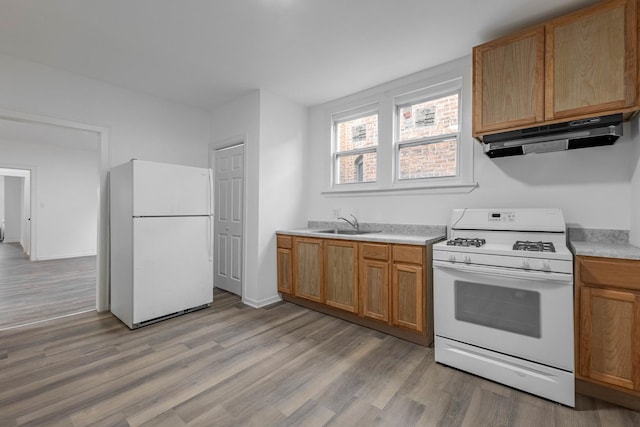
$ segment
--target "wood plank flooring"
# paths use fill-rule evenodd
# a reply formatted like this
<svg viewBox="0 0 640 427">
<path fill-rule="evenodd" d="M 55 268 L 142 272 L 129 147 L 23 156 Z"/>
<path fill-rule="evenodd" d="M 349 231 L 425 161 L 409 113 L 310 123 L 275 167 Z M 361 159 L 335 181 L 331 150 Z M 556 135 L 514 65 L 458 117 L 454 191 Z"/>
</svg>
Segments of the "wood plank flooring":
<svg viewBox="0 0 640 427">
<path fill-rule="evenodd" d="M 1 243 L 0 248 L 0 330 L 78 312 L 95 309 L 96 263 L 96 256 L 30 262 L 24 254 L 20 245 L 16 243 Z"/>
<path fill-rule="evenodd" d="M 235 295 L 215 290 L 213 307 L 131 331 L 109 313 L 91 312 L 0 332 L 0 426 L 11 426 L 404 426 L 640 426 L 640 413 L 579 395 L 576 409 L 571 409 L 435 363 L 432 350 L 288 303 L 279 303 L 261 310 L 244 306 Z"/>
</svg>

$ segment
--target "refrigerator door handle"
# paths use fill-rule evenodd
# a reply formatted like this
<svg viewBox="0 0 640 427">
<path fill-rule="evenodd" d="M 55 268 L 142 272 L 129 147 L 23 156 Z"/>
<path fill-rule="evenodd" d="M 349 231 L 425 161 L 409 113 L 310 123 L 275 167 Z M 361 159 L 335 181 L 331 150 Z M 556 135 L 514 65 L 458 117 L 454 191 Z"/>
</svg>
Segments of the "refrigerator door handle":
<svg viewBox="0 0 640 427">
<path fill-rule="evenodd" d="M 214 185 L 213 178 L 213 171 L 210 167 L 209 170 L 209 193 L 210 211 L 210 215 L 214 214 L 213 208 L 214 209 L 214 193 L 213 189 L 214 191 L 213 183 Z"/>
<path fill-rule="evenodd" d="M 213 260 L 213 215 L 209 215 L 209 236 L 208 241 L 209 239 L 208 249 L 209 261 L 212 262 Z"/>
</svg>

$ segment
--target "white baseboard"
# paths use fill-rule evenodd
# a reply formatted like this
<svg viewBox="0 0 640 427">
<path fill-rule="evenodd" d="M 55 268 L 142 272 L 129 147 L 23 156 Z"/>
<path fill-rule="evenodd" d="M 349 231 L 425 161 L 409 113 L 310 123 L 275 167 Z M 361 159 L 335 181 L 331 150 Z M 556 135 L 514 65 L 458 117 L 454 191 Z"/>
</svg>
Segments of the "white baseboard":
<svg viewBox="0 0 640 427">
<path fill-rule="evenodd" d="M 260 300 L 256 300 L 249 298 L 244 297 L 243 296 L 242 301 L 244 304 L 254 308 L 260 308 L 278 302 L 282 301 L 281 296 L 277 295 L 275 296 Z"/>
<path fill-rule="evenodd" d="M 88 252 L 86 253 L 82 253 L 68 254 L 49 256 L 38 256 L 37 259 L 39 261 L 51 260 L 64 259 L 81 257 L 92 256 L 97 256 L 96 252 Z"/>
</svg>

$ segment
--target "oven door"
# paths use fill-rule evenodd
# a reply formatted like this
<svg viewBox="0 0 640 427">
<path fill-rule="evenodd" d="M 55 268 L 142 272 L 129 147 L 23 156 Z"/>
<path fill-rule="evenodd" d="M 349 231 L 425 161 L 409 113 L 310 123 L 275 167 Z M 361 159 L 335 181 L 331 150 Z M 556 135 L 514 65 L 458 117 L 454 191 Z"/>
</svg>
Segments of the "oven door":
<svg viewBox="0 0 640 427">
<path fill-rule="evenodd" d="M 540 272 L 505 268 L 434 261 L 434 326 L 436 335 L 568 371 L 574 372 L 573 293 L 573 279 L 571 274 Z"/>
</svg>

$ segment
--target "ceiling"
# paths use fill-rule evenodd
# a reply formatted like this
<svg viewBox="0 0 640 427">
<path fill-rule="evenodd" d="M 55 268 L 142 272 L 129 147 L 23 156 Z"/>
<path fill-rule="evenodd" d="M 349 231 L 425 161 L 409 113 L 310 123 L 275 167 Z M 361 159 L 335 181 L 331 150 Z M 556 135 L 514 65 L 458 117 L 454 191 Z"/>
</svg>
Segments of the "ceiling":
<svg viewBox="0 0 640 427">
<path fill-rule="evenodd" d="M 470 54 L 473 46 L 508 33 L 596 2 L 592 0 L 451 0 L 445 1 L 411 0 L 41 0 L 0 0 L 0 52 L 191 106 L 212 109 L 255 89 L 265 89 L 307 106 L 316 105 Z"/>
</svg>

